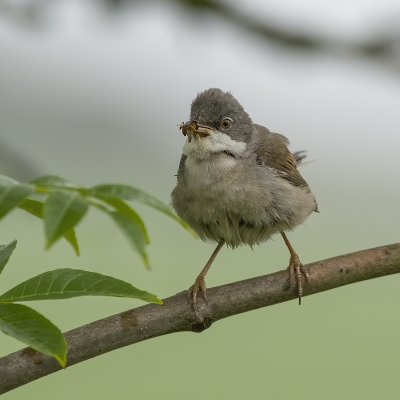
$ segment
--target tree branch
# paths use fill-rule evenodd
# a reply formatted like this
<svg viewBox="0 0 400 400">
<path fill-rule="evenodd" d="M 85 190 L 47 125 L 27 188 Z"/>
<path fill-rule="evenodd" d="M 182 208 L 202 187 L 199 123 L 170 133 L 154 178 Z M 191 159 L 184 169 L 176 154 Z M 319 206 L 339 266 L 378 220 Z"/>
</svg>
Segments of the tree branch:
<svg viewBox="0 0 400 400">
<path fill-rule="evenodd" d="M 250 33 L 260 37 L 266 42 L 272 43 L 287 49 L 319 54 L 325 52 L 338 57 L 359 58 L 376 62 L 377 65 L 398 73 L 400 72 L 400 62 L 398 50 L 400 44 L 399 29 L 393 29 L 399 25 L 394 23 L 388 26 L 377 22 L 374 28 L 373 36 L 366 38 L 362 41 L 350 38 L 346 40 L 324 37 L 323 32 L 318 34 L 302 30 L 295 27 L 286 28 L 279 22 L 274 22 L 265 18 L 266 12 L 262 19 L 255 17 L 241 11 L 227 2 L 219 0 L 170 0 L 171 3 L 177 3 L 189 10 L 196 20 L 200 20 L 201 12 L 217 16 Z M 16 22 L 22 22 L 26 25 L 33 26 L 42 26 L 46 20 L 46 12 L 49 7 L 54 5 L 55 1 L 45 0 L 32 0 L 28 2 L 17 3 L 11 0 L 0 3 L 0 13 Z M 107 12 L 114 11 L 128 11 L 127 5 L 141 3 L 139 0 L 97 0 L 93 2 L 102 4 Z"/>
<path fill-rule="evenodd" d="M 186 290 L 164 300 L 164 306 L 150 304 L 102 319 L 70 331 L 65 334 L 69 348 L 67 365 L 70 366 L 105 353 L 137 342 L 172 333 L 186 331 L 201 332 L 210 327 L 212 323 L 224 318 L 297 298 L 297 288 L 287 289 L 287 270 L 267 275 L 213 288 L 207 290 L 208 304 L 200 297 L 199 302 L 199 314 L 195 314 L 191 305 L 186 300 Z M 307 265 L 312 281 L 312 288 L 305 286 L 304 297 L 349 284 L 400 272 L 400 243 L 343 255 Z M 61 369 L 60 365 L 52 358 L 28 348 L 0 358 L 0 394 L 4 393 Z"/>
</svg>

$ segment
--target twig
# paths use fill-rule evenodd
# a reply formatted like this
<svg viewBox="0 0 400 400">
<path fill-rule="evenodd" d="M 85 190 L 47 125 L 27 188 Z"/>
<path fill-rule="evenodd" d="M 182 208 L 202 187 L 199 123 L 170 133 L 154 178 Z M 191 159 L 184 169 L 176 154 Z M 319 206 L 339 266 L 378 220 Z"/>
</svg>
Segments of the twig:
<svg viewBox="0 0 400 400">
<path fill-rule="evenodd" d="M 217 0 L 170 0 L 170 3 L 177 3 L 189 10 L 190 14 L 195 20 L 202 21 L 201 14 L 206 13 L 214 15 L 251 34 L 258 36 L 266 43 L 271 43 L 289 50 L 312 54 L 328 53 L 334 56 L 342 58 L 361 58 L 365 60 L 372 61 L 377 65 L 398 74 L 400 70 L 400 61 L 398 50 L 400 43 L 399 31 L 394 23 L 388 26 L 379 21 L 373 27 L 375 32 L 371 30 L 371 35 L 363 40 L 351 39 L 344 40 L 326 35 L 322 32 L 316 33 L 308 32 L 293 26 L 287 27 L 283 26 L 281 22 L 273 22 L 268 16 L 268 12 L 262 13 L 262 18 L 253 16 L 244 12 L 225 1 Z M 46 23 L 46 10 L 55 4 L 54 0 L 33 0 L 21 3 L 10 0 L 0 3 L 0 14 L 18 23 L 23 23 L 27 26 L 32 27 L 36 26 L 41 27 Z M 135 4 L 140 3 L 140 0 L 99 0 L 95 2 L 102 4 L 107 12 L 121 10 L 126 11 L 128 3 Z"/>
<path fill-rule="evenodd" d="M 287 289 L 287 270 L 271 274 L 209 289 L 207 293 L 208 297 L 208 304 L 199 298 L 199 313 L 201 320 L 197 319 L 192 307 L 187 301 L 186 290 L 164 300 L 164 306 L 150 304 L 102 319 L 70 331 L 65 334 L 69 346 L 68 363 L 69 367 L 80 362 L 137 342 L 172 333 L 184 331 L 202 332 L 218 320 L 249 311 L 298 298 L 296 288 Z M 306 265 L 312 278 L 312 288 L 305 286 L 304 297 L 349 284 L 400 272 L 400 243 L 352 253 Z M 0 394 L 4 393 L 61 369 L 59 365 L 52 357 L 46 356 L 29 348 L 25 348 L 0 359 Z"/>
</svg>

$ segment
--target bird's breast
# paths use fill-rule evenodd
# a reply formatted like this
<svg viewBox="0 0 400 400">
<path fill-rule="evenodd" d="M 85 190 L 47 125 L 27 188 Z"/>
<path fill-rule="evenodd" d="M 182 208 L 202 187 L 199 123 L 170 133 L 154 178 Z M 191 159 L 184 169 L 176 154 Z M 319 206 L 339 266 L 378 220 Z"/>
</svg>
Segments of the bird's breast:
<svg viewBox="0 0 400 400">
<path fill-rule="evenodd" d="M 250 158 L 236 158 L 223 153 L 207 159 L 199 159 L 187 156 L 183 167 L 179 172 L 178 183 L 172 193 L 172 205 L 180 217 L 187 221 L 203 240 L 218 241 L 223 238 L 229 246 L 235 247 L 241 244 L 247 244 L 251 245 L 265 241 L 274 234 L 289 228 L 293 228 L 303 222 L 315 207 L 313 195 L 307 189 L 293 186 L 271 169 L 259 166 Z"/>
<path fill-rule="evenodd" d="M 238 167 L 236 159 L 226 154 L 222 154 L 205 160 L 201 160 L 190 157 L 187 158 L 185 168 L 185 184 L 190 191 L 195 195 L 214 196 L 212 195 L 227 191 L 229 192 L 235 176 L 238 172 Z"/>
<path fill-rule="evenodd" d="M 202 239 L 207 240 L 218 241 L 223 237 L 228 244 L 234 247 L 244 243 L 253 244 L 260 240 L 259 233 L 265 229 L 265 202 L 268 201 L 265 196 L 248 173 L 248 167 L 244 159 L 237 158 L 225 153 L 221 153 L 205 160 L 187 156 L 184 167 L 178 179 L 178 183 L 172 194 L 172 204 L 178 214 L 189 223 Z"/>
</svg>

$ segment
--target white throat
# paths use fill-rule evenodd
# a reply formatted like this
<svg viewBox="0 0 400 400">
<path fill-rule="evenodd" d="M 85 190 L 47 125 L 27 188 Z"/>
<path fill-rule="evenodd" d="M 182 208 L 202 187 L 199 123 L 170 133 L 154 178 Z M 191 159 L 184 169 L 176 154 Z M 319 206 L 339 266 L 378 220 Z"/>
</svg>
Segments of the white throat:
<svg viewBox="0 0 400 400">
<path fill-rule="evenodd" d="M 228 152 L 237 157 L 243 156 L 246 151 L 247 147 L 246 143 L 233 140 L 229 135 L 215 130 L 211 135 L 204 137 L 194 136 L 191 141 L 187 140 L 183 148 L 183 154 L 192 157 L 200 159 L 206 159 L 216 153 L 224 152 Z"/>
</svg>

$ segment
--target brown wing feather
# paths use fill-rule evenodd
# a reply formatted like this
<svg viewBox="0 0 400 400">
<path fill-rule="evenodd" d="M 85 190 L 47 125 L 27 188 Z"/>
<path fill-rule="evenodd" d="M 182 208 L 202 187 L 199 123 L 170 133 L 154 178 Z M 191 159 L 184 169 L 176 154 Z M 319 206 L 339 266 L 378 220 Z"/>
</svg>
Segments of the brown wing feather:
<svg viewBox="0 0 400 400">
<path fill-rule="evenodd" d="M 302 187 L 308 187 L 308 185 L 299 172 L 297 168 L 297 164 L 292 154 L 287 147 L 289 143 L 288 139 L 282 135 L 271 132 L 266 128 L 260 125 L 255 125 L 258 134 L 259 144 L 257 151 L 257 161 L 258 163 L 274 169 L 279 173 L 282 178 L 287 180 L 295 186 Z"/>
<path fill-rule="evenodd" d="M 257 158 L 257 163 L 274 169 L 282 178 L 290 182 L 294 186 L 306 188 L 310 190 L 307 183 L 298 171 L 296 161 L 293 155 L 288 149 L 289 141 L 285 136 L 271 132 L 266 128 L 260 125 L 254 124 L 258 134 L 258 141 L 259 145 L 256 152 Z M 315 201 L 315 211 L 319 213 L 317 204 Z"/>
</svg>

